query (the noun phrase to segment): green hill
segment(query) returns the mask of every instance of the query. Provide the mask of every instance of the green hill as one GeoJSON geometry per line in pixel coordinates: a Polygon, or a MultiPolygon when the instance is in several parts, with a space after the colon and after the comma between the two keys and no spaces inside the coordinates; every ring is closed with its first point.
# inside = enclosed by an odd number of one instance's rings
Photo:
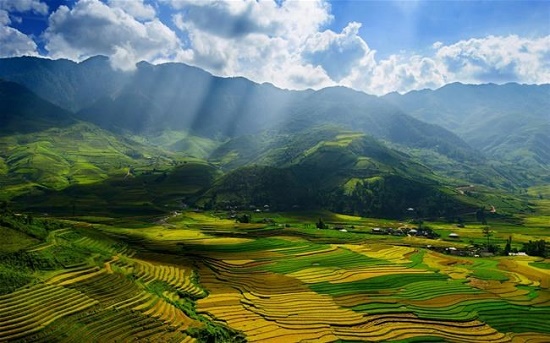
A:
{"type": "Polygon", "coordinates": [[[71,113],[40,98],[24,87],[14,82],[4,81],[0,79],[0,134],[19,133],[26,134],[54,127],[62,127],[76,123],[76,120],[71,113]]]}
{"type": "Polygon", "coordinates": [[[521,85],[513,83],[502,85],[489,84],[485,85],[468,85],[454,83],[433,91],[429,90],[415,91],[402,95],[393,93],[383,97],[405,112],[423,121],[439,125],[457,134],[472,146],[492,158],[511,162],[529,168],[534,168],[548,176],[550,138],[550,119],[548,111],[550,107],[550,85],[521,85]]]}
{"type": "MultiPolygon", "coordinates": [[[[120,207],[129,208],[136,205],[140,212],[144,204],[154,206],[162,199],[163,204],[184,195],[194,194],[210,184],[217,174],[216,168],[201,160],[179,153],[168,151],[156,146],[135,141],[102,129],[93,124],[74,119],[68,112],[40,98],[20,85],[9,82],[0,82],[0,116],[3,124],[0,131],[0,200],[13,200],[25,207],[70,212],[78,205],[92,210],[107,206],[104,210],[120,207]]],[[[189,139],[196,142],[196,151],[212,149],[208,140],[189,139]]]]}
{"type": "Polygon", "coordinates": [[[266,205],[278,210],[325,208],[338,212],[363,215],[399,217],[405,214],[410,206],[429,216],[453,216],[474,204],[462,205],[455,191],[444,186],[436,175],[423,165],[417,163],[407,154],[388,148],[370,136],[333,127],[323,126],[292,135],[270,135],[266,133],[256,136],[242,137],[226,143],[216,150],[213,155],[222,166],[233,170],[216,182],[200,201],[204,205],[218,207],[235,206],[246,208],[253,206],[266,205]],[[250,144],[257,149],[246,149],[250,144]]]}
{"type": "MultiPolygon", "coordinates": [[[[140,63],[134,73],[113,72],[104,57],[96,57],[80,63],[29,58],[0,59],[0,76],[18,83],[3,80],[0,84],[0,199],[11,199],[28,208],[66,213],[82,211],[159,212],[195,202],[206,207],[218,207],[233,203],[242,206],[269,204],[275,208],[325,208],[347,213],[382,216],[399,216],[410,207],[434,216],[451,216],[465,208],[487,206],[489,199],[496,203],[495,196],[546,181],[545,167],[548,143],[545,123],[535,120],[522,123],[512,112],[524,109],[530,113],[522,118],[545,118],[540,92],[547,88],[475,86],[450,85],[439,90],[377,97],[340,87],[311,91],[289,91],[239,78],[219,78],[195,67],[174,63],[155,65],[140,63]],[[503,89],[534,100],[530,106],[508,103],[508,113],[493,100],[503,96],[503,89]],[[463,196],[456,187],[473,184],[484,191],[474,197],[463,196]],[[503,112],[480,120],[484,106],[503,112]],[[458,135],[468,135],[465,127],[474,132],[466,143],[458,135]],[[474,95],[477,88],[487,99],[474,95]],[[23,86],[31,87],[41,98],[23,86]],[[457,102],[455,95],[467,100],[457,102]],[[468,115],[458,118],[465,111],[468,115]]],[[[514,197],[510,211],[526,207],[514,197]]]]}

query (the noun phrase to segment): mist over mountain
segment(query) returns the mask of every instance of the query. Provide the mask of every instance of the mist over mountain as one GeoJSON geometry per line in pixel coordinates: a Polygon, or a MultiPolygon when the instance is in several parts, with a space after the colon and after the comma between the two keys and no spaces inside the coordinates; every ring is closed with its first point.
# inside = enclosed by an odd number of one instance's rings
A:
{"type": "Polygon", "coordinates": [[[490,84],[478,85],[466,85],[454,82],[434,91],[427,90],[410,92],[401,96],[397,93],[387,94],[384,98],[408,114],[423,121],[439,125],[457,134],[473,147],[483,152],[488,156],[530,166],[550,166],[550,85],[523,85],[512,83],[501,85],[490,84]]]}
{"type": "Polygon", "coordinates": [[[466,159],[473,157],[472,147],[492,158],[503,159],[529,166],[542,166],[550,164],[550,139],[548,134],[550,122],[550,85],[475,85],[451,84],[436,90],[413,91],[403,95],[392,93],[380,98],[340,87],[323,89],[319,91],[289,91],[276,88],[269,84],[258,84],[242,78],[219,78],[197,68],[175,63],[155,65],[141,61],[134,72],[113,71],[106,57],[96,56],[80,63],[64,60],[51,60],[29,57],[0,59],[0,78],[24,85],[46,100],[76,114],[80,118],[109,129],[139,133],[155,133],[168,129],[187,130],[213,138],[231,137],[271,129],[296,130],[320,123],[334,123],[359,130],[399,144],[423,148],[428,147],[446,155],[461,156],[466,159]]]}
{"type": "Polygon", "coordinates": [[[50,103],[38,97],[25,87],[13,82],[0,80],[0,133],[11,133],[15,132],[22,133],[26,133],[44,130],[53,127],[62,127],[76,122],[75,118],[70,112],[50,103]]]}
{"type": "Polygon", "coordinates": [[[134,72],[113,71],[106,57],[95,57],[80,63],[25,57],[0,59],[0,79],[9,80],[0,82],[0,118],[3,124],[0,157],[0,181],[10,189],[9,197],[24,195],[31,190],[40,197],[22,199],[47,204],[53,190],[61,196],[60,204],[69,204],[77,192],[83,198],[102,199],[106,196],[101,185],[108,186],[125,201],[135,202],[133,194],[152,206],[160,206],[170,198],[159,193],[185,197],[207,207],[227,204],[270,203],[280,208],[321,207],[341,212],[383,216],[399,216],[405,207],[419,207],[431,215],[452,215],[458,208],[471,206],[481,199],[465,199],[453,188],[469,182],[507,191],[544,181],[548,178],[548,86],[504,85],[470,85],[453,84],[434,91],[423,91],[377,97],[341,87],[301,91],[289,91],[239,78],[219,78],[195,67],[174,63],[155,65],[141,61],[134,72]],[[177,175],[209,175],[198,182],[177,175]],[[70,140],[78,141],[76,153],[70,140]],[[95,183],[98,187],[83,187],[95,183]]]}
{"type": "Polygon", "coordinates": [[[362,131],[399,144],[424,148],[433,148],[446,155],[454,155],[463,158],[474,158],[475,152],[457,137],[440,127],[426,124],[414,119],[383,99],[341,87],[324,89],[319,91],[290,91],[278,89],[268,84],[258,84],[242,78],[218,78],[200,69],[181,64],[152,65],[142,61],[134,73],[113,72],[107,59],[102,57],[95,57],[81,63],[76,63],[63,60],[55,61],[31,58],[0,59],[0,77],[23,84],[47,100],[76,112],[77,117],[97,124],[107,129],[144,134],[160,132],[167,129],[185,130],[213,138],[224,138],[259,132],[266,129],[297,130],[324,123],[332,123],[362,131]]]}
{"type": "Polygon", "coordinates": [[[18,83],[23,85],[44,99],[69,111],[75,112],[94,103],[97,99],[114,93],[124,84],[128,82],[131,74],[116,71],[111,68],[107,57],[97,56],[80,63],[62,59],[54,60],[31,57],[20,57],[0,59],[0,78],[18,83]]]}

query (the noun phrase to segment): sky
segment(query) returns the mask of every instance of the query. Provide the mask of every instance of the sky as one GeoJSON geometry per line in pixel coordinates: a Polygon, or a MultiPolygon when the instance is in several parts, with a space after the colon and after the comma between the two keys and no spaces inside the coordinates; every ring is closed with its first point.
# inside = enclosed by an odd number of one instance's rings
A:
{"type": "Polygon", "coordinates": [[[132,72],[140,60],[152,63],[181,62],[199,67],[219,76],[243,76],[259,83],[268,82],[285,89],[316,89],[339,85],[378,95],[396,91],[401,93],[428,88],[434,89],[453,82],[477,84],[514,82],[532,84],[550,83],[550,0],[534,1],[435,1],[249,0],[0,0],[0,57],[37,56],[55,59],[64,58],[79,62],[96,55],[108,56],[113,69],[132,72]]]}

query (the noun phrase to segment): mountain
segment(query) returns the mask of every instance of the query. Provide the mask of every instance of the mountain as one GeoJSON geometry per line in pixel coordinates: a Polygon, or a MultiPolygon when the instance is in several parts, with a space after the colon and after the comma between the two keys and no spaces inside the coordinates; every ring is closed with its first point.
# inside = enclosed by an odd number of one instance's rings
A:
{"type": "MultiPolygon", "coordinates": [[[[140,202],[147,202],[153,198],[162,197],[161,193],[170,194],[184,194],[196,192],[204,186],[208,186],[208,182],[190,175],[196,174],[207,179],[212,178],[216,175],[216,168],[202,161],[135,141],[105,130],[91,123],[75,119],[72,114],[46,101],[24,87],[12,82],[0,81],[0,183],[1,187],[0,200],[5,200],[26,194],[33,194],[25,201],[28,205],[40,201],[39,196],[45,193],[51,195],[51,192],[64,191],[74,199],[74,187],[80,190],[77,197],[81,198],[97,185],[104,185],[91,192],[97,194],[104,194],[94,200],[99,204],[105,200],[119,202],[123,195],[127,196],[126,205],[133,197],[132,204],[141,197],[140,202]]],[[[59,201],[57,205],[67,205],[66,201],[59,201]]],[[[44,203],[51,203],[51,199],[43,199],[44,203]]]]}
{"type": "Polygon", "coordinates": [[[236,137],[245,134],[253,134],[269,129],[288,131],[325,123],[343,125],[398,144],[433,149],[449,157],[470,160],[481,158],[476,152],[452,133],[440,127],[416,120],[383,99],[340,87],[324,89],[320,91],[291,91],[279,89],[269,84],[258,84],[243,78],[222,78],[213,76],[200,69],[182,64],[172,63],[153,65],[143,62],[139,63],[134,73],[113,72],[105,58],[95,57],[78,64],[64,60],[54,61],[34,58],[0,59],[0,77],[20,82],[54,104],[67,103],[67,109],[75,110],[78,118],[92,122],[106,129],[143,135],[155,135],[167,130],[185,130],[193,134],[218,140],[236,137]],[[50,84],[58,85],[52,91],[50,84]],[[56,89],[62,86],[67,89],[56,89]]]}
{"type": "Polygon", "coordinates": [[[114,93],[130,80],[131,74],[113,70],[110,66],[108,58],[103,56],[96,56],[79,63],[63,59],[55,60],[31,57],[0,58],[0,79],[12,81],[23,85],[44,99],[71,112],[75,112],[94,103],[97,99],[114,93]]]}
{"type": "Polygon", "coordinates": [[[393,93],[382,97],[406,113],[423,121],[439,125],[455,133],[462,138],[471,146],[481,151],[493,159],[504,160],[530,167],[541,167],[548,171],[550,164],[550,113],[550,85],[521,85],[513,83],[502,85],[489,84],[483,85],[468,85],[453,83],[436,90],[413,91],[403,95],[393,93]]]}
{"type": "Polygon", "coordinates": [[[341,126],[321,125],[314,126],[314,121],[301,129],[294,125],[288,132],[272,130],[240,136],[215,144],[210,139],[167,131],[155,141],[159,146],[176,140],[176,145],[199,151],[210,151],[210,163],[159,148],[148,139],[138,136],[125,136],[103,129],[92,123],[76,119],[68,112],[46,101],[21,85],[11,82],[1,82],[0,103],[2,119],[5,124],[0,134],[0,179],[3,200],[10,199],[27,210],[55,213],[139,213],[158,213],[166,205],[179,207],[182,201],[192,201],[207,207],[223,207],[227,205],[271,204],[274,209],[317,208],[322,207],[341,212],[383,216],[401,216],[404,208],[412,206],[426,209],[427,214],[446,215],[462,206],[459,201],[443,194],[443,186],[429,169],[411,159],[408,155],[387,147],[372,136],[348,130],[341,126]],[[428,208],[431,198],[453,205],[448,207],[428,208]],[[226,171],[223,175],[217,166],[226,171]]]}
{"type": "Polygon", "coordinates": [[[384,99],[341,87],[334,88],[327,88],[310,94],[292,108],[288,117],[292,118],[285,128],[289,131],[294,126],[300,128],[309,127],[320,124],[337,124],[356,131],[360,131],[381,139],[403,146],[427,149],[431,149],[449,157],[465,161],[481,161],[483,157],[479,154],[453,133],[439,126],[425,123],[410,116],[396,107],[390,104],[384,99]]]}
{"type": "Polygon", "coordinates": [[[242,78],[220,78],[194,67],[176,63],[157,65],[140,62],[134,72],[113,71],[106,57],[98,56],[79,63],[63,60],[51,60],[29,57],[0,59],[0,78],[22,84],[50,102],[74,113],[78,118],[92,122],[106,129],[150,136],[162,135],[165,130],[185,131],[190,134],[218,141],[246,134],[254,134],[268,129],[295,130],[322,123],[343,125],[408,148],[429,149],[454,160],[479,162],[484,159],[480,152],[493,159],[509,161],[519,165],[546,169],[550,163],[549,112],[545,109],[550,108],[550,85],[475,85],[451,84],[434,91],[428,90],[410,92],[404,95],[393,93],[379,98],[341,87],[329,88],[318,91],[292,91],[282,90],[267,84],[258,84],[242,78]]]}
{"type": "Polygon", "coordinates": [[[98,100],[95,104],[82,110],[77,114],[80,118],[94,122],[103,127],[115,130],[144,134],[161,132],[167,129],[176,130],[187,130],[199,135],[212,138],[219,137],[230,137],[265,129],[279,120],[279,114],[283,112],[285,104],[293,101],[300,93],[281,90],[267,84],[260,85],[242,78],[221,78],[215,77],[199,69],[181,64],[167,64],[155,66],[143,62],[138,65],[131,82],[115,94],[98,100]]]}
{"type": "Polygon", "coordinates": [[[227,205],[244,207],[268,204],[270,208],[278,210],[303,209],[323,207],[342,213],[352,213],[368,216],[398,217],[405,215],[408,207],[423,208],[425,214],[434,216],[453,215],[462,205],[452,194],[459,194],[445,187],[428,168],[416,162],[408,155],[387,147],[373,137],[333,126],[309,127],[299,134],[273,135],[267,134],[238,138],[223,145],[214,151],[212,159],[231,171],[218,180],[200,201],[209,206],[220,206],[227,205]],[[252,145],[257,149],[246,149],[252,145]]]}
{"type": "MultiPolygon", "coordinates": [[[[410,206],[428,215],[452,217],[462,209],[481,206],[489,200],[486,195],[542,182],[545,176],[502,160],[497,161],[486,158],[493,150],[480,151],[461,139],[457,127],[448,125],[455,133],[433,122],[435,115],[418,120],[425,107],[415,107],[420,100],[410,97],[434,95],[432,91],[378,97],[341,87],[302,91],[281,90],[269,84],[258,84],[243,78],[219,78],[195,67],[174,63],[156,65],[140,62],[134,72],[113,71],[105,57],[96,57],[80,63],[29,58],[0,59],[0,76],[8,80],[0,84],[0,117],[5,124],[0,135],[0,181],[4,191],[1,196],[37,210],[58,211],[74,206],[101,211],[107,208],[125,212],[180,207],[184,201],[206,207],[245,206],[267,204],[279,209],[308,208],[326,208],[340,212],[382,216],[400,216],[410,206]],[[491,187],[473,197],[459,193],[457,186],[475,184],[491,187]]],[[[445,90],[450,103],[465,111],[469,107],[452,100],[464,92],[461,85],[451,85],[445,90]]],[[[532,153],[544,157],[546,135],[532,135],[541,149],[532,153]]],[[[428,109],[446,104],[443,97],[435,97],[425,105],[428,109]]],[[[531,116],[543,116],[545,111],[537,108],[531,116]]],[[[504,145],[494,136],[495,149],[504,145]]],[[[449,108],[444,116],[452,118],[454,114],[449,108]]]]}
{"type": "Polygon", "coordinates": [[[7,81],[0,80],[0,133],[14,132],[23,133],[28,133],[42,130],[54,127],[61,127],[76,123],[74,116],[69,112],[38,97],[26,88],[16,83],[7,81]]]}

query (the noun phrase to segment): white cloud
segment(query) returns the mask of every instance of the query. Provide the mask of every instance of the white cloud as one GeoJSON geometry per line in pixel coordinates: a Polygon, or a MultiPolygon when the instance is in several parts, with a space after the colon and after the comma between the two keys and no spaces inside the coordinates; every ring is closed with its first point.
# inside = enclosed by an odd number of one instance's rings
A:
{"type": "Polygon", "coordinates": [[[464,82],[473,83],[516,81],[527,83],[550,83],[550,36],[532,39],[519,37],[515,35],[503,36],[490,36],[483,38],[464,40],[448,46],[441,46],[436,53],[436,58],[445,64],[450,78],[464,82]]]}
{"type": "Polygon", "coordinates": [[[550,82],[550,36],[531,39],[512,35],[508,36],[491,36],[460,41],[449,45],[437,42],[432,45],[434,52],[430,55],[393,55],[387,58],[367,67],[356,66],[349,76],[342,80],[341,84],[373,94],[383,94],[394,91],[406,92],[411,90],[429,88],[434,89],[451,82],[458,82],[475,84],[492,82],[497,83],[515,82],[540,84],[550,82]]]}
{"type": "Polygon", "coordinates": [[[48,5],[40,0],[0,0],[0,8],[9,12],[24,12],[31,11],[39,14],[48,15],[48,5]]]}
{"type": "Polygon", "coordinates": [[[12,24],[9,14],[6,10],[0,9],[0,57],[7,57],[24,56],[37,55],[37,44],[30,38],[18,30],[7,25],[12,24]]]}
{"type": "Polygon", "coordinates": [[[197,0],[160,0],[164,3],[168,3],[173,9],[182,10],[185,25],[218,36],[233,38],[255,33],[265,34],[271,36],[286,36],[291,35],[301,37],[307,36],[317,31],[320,26],[329,22],[332,18],[329,4],[323,0],[299,1],[284,1],[279,4],[272,0],[244,0],[240,1],[222,0],[205,1],[197,0]]]}
{"type": "Polygon", "coordinates": [[[111,57],[111,62],[114,68],[125,70],[131,70],[135,68],[135,63],[142,60],[153,62],[175,58],[183,53],[179,40],[175,33],[156,18],[142,23],[135,19],[132,15],[117,7],[113,8],[97,0],[79,0],[72,9],[61,5],[56,12],[52,13],[49,19],[49,26],[44,35],[46,42],[46,48],[53,58],[67,58],[75,60],[80,60],[99,54],[111,57]]]}
{"type": "Polygon", "coordinates": [[[392,55],[387,59],[380,61],[376,66],[372,72],[370,83],[363,89],[375,94],[384,94],[394,91],[405,92],[413,89],[438,88],[446,83],[445,75],[440,64],[429,57],[425,57],[416,55],[408,57],[396,55],[392,55]]]}
{"type": "Polygon", "coordinates": [[[109,6],[113,8],[120,8],[135,18],[139,20],[150,20],[156,18],[156,12],[153,6],[144,3],[143,0],[109,0],[109,6]]]}
{"type": "Polygon", "coordinates": [[[24,56],[37,55],[37,46],[35,42],[27,36],[16,29],[8,26],[0,25],[0,57],[7,57],[24,56]]]}
{"type": "Polygon", "coordinates": [[[0,26],[9,25],[11,22],[8,12],[4,10],[0,10],[0,26]]]}
{"type": "MultiPolygon", "coordinates": [[[[415,89],[436,88],[450,82],[478,83],[493,82],[550,83],[550,37],[530,38],[514,36],[488,36],[451,43],[435,42],[422,53],[397,53],[381,60],[375,59],[375,53],[360,34],[361,23],[351,21],[339,33],[326,28],[333,20],[330,4],[325,0],[296,1],[250,0],[156,0],[94,0],[79,0],[70,6],[60,6],[49,18],[49,26],[42,36],[49,57],[81,60],[100,53],[109,57],[114,68],[129,70],[135,68],[135,63],[141,60],[157,63],[178,61],[188,63],[222,76],[243,76],[258,82],[270,82],[280,87],[292,89],[319,88],[335,85],[342,85],[373,94],[383,94],[394,91],[404,92],[415,89]],[[174,32],[158,18],[158,14],[170,10],[174,32]]],[[[47,14],[47,5],[39,0],[0,0],[0,55],[37,54],[37,47],[31,38],[11,26],[17,19],[11,12],[31,11],[47,14]]],[[[406,12],[417,11],[417,4],[397,4],[406,12]]]]}
{"type": "Polygon", "coordinates": [[[367,44],[358,34],[361,24],[356,22],[351,22],[338,34],[330,30],[326,30],[315,34],[306,40],[303,55],[306,61],[319,65],[325,70],[332,80],[339,82],[345,77],[349,75],[352,69],[360,65],[368,65],[372,66],[374,62],[374,51],[370,50],[367,44]]]}
{"type": "Polygon", "coordinates": [[[330,7],[325,1],[286,1],[278,4],[274,1],[209,1],[163,0],[177,10],[182,10],[172,16],[173,24],[185,35],[194,54],[188,63],[204,68],[216,74],[226,76],[241,75],[259,82],[270,82],[282,87],[290,88],[319,87],[334,84],[321,65],[304,60],[303,55],[306,41],[314,35],[331,20],[330,7]]]}
{"type": "MultiPolygon", "coordinates": [[[[179,11],[172,16],[173,23],[188,40],[193,54],[187,62],[224,76],[240,75],[261,82],[271,82],[280,87],[298,89],[306,87],[317,88],[338,84],[379,95],[394,91],[404,92],[415,89],[436,88],[455,81],[470,83],[513,81],[536,83],[550,82],[548,75],[549,38],[538,39],[525,39],[514,36],[479,38],[448,45],[436,41],[424,55],[399,53],[382,60],[375,60],[375,52],[359,34],[361,23],[351,22],[339,33],[324,28],[332,19],[329,4],[322,0],[310,1],[284,1],[278,4],[272,0],[244,1],[217,0],[213,1],[187,0],[161,0],[179,11]]],[[[402,11],[417,11],[418,3],[404,5],[402,11]]]]}

